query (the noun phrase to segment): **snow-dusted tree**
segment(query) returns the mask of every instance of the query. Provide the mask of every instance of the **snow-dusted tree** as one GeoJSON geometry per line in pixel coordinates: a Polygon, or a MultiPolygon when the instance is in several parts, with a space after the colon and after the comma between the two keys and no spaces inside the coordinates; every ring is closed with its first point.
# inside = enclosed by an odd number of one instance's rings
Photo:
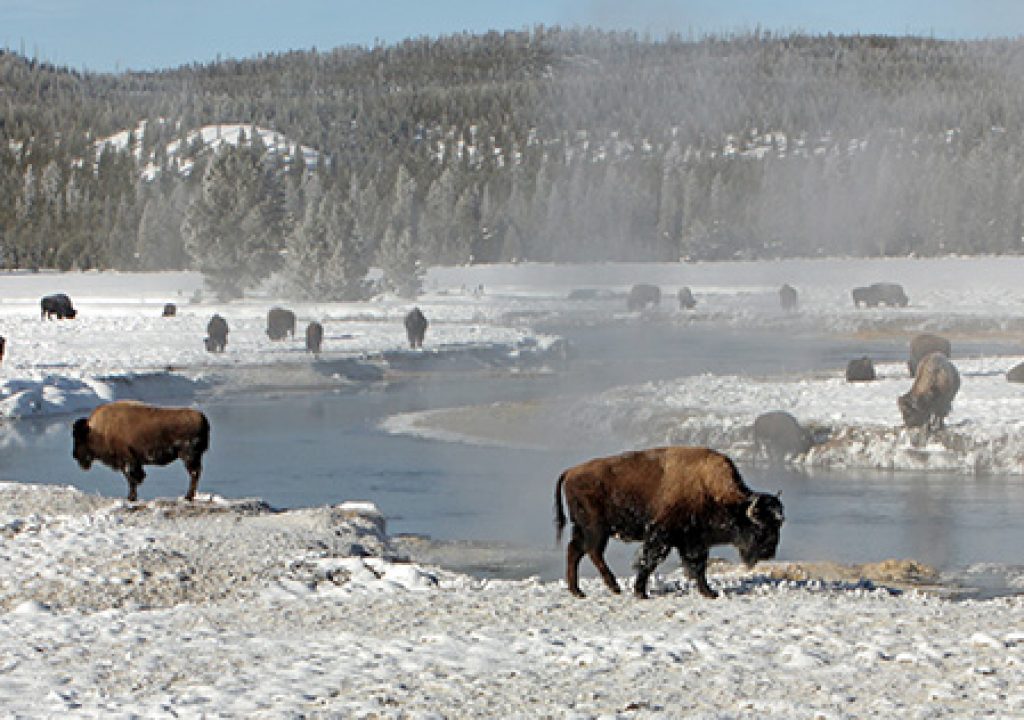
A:
{"type": "Polygon", "coordinates": [[[422,291],[422,281],[425,269],[419,259],[413,242],[411,230],[407,227],[397,228],[392,225],[387,228],[381,241],[378,253],[378,262],[383,272],[384,285],[401,297],[414,298],[422,291]]]}
{"type": "Polygon", "coordinates": [[[186,266],[187,260],[181,232],[182,216],[187,204],[184,185],[179,182],[169,197],[156,192],[145,202],[139,223],[137,247],[140,267],[148,270],[179,269],[186,266]]]}
{"type": "Polygon", "coordinates": [[[209,160],[203,175],[200,192],[189,208],[183,226],[185,246],[195,265],[216,293],[223,298],[240,297],[245,289],[255,286],[280,266],[284,223],[283,196],[272,174],[264,171],[261,158],[249,145],[236,147],[225,145],[209,160]]]}

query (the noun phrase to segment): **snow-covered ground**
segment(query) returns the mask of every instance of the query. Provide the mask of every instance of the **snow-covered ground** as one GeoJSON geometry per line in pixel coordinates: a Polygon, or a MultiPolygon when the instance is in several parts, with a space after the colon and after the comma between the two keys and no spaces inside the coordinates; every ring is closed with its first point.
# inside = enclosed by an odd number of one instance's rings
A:
{"type": "Polygon", "coordinates": [[[883,578],[913,579],[919,569],[909,563],[886,563],[843,579],[814,579],[802,567],[765,563],[750,573],[731,566],[714,566],[710,581],[724,593],[717,601],[704,600],[675,571],[657,578],[649,601],[610,595],[598,580],[584,581],[587,600],[574,599],[560,582],[478,580],[406,560],[396,551],[374,506],[360,503],[274,513],[258,501],[201,496],[194,505],[178,500],[129,504],[60,487],[0,483],[0,704],[11,717],[558,717],[787,717],[800,718],[1024,716],[1024,598],[955,602],[915,590],[894,590],[883,578]]]}
{"type": "MultiPolygon", "coordinates": [[[[717,564],[709,575],[724,597],[705,601],[666,563],[648,601],[609,595],[598,580],[584,580],[587,600],[572,599],[561,582],[481,580],[420,563],[387,535],[381,514],[368,502],[274,512],[257,499],[160,500],[131,504],[56,486],[0,483],[0,707],[10,716],[373,717],[1024,717],[1024,598],[954,601],[906,585],[923,573],[915,564],[895,562],[825,573],[813,568],[768,563],[749,571],[717,564]]],[[[746,452],[745,430],[757,412],[785,408],[802,420],[831,428],[833,440],[811,453],[808,462],[1020,471],[1019,428],[1024,391],[1002,377],[1020,356],[957,358],[957,339],[989,338],[1013,345],[1022,329],[1024,258],[947,259],[935,260],[837,260],[691,265],[508,266],[433,270],[417,303],[431,320],[425,353],[493,345],[513,354],[554,342],[530,328],[535,321],[716,323],[800,333],[875,334],[902,338],[925,328],[949,334],[964,382],[944,437],[924,442],[900,430],[894,398],[911,384],[902,365],[884,363],[877,383],[848,386],[837,372],[801,377],[765,378],[706,376],[620,388],[587,399],[549,399],[536,419],[570,413],[583,434],[606,427],[636,444],[700,440],[739,453],[746,452]],[[912,302],[906,309],[853,309],[849,288],[877,281],[902,281],[912,302]],[[667,298],[646,316],[625,311],[625,294],[634,282],[657,282],[667,298]],[[800,313],[782,314],[775,293],[784,281],[800,290],[800,313]],[[692,313],[677,310],[672,296],[684,284],[692,289],[699,303],[692,313]],[[601,289],[595,300],[567,301],[569,290],[601,289]]],[[[326,322],[324,360],[376,358],[405,350],[401,318],[412,304],[393,298],[353,303],[284,303],[269,292],[228,304],[193,298],[202,280],[192,273],[0,274],[0,333],[9,341],[0,373],[0,413],[10,425],[22,417],[76,411],[142,386],[150,393],[228,382],[233,372],[310,366],[300,338],[272,344],[264,334],[266,310],[275,303],[294,308],[300,319],[326,322]],[[74,321],[40,321],[39,296],[62,291],[71,295],[81,315],[74,321]],[[226,354],[210,355],[202,347],[206,321],[216,311],[232,326],[226,354]],[[178,317],[159,317],[164,302],[178,303],[178,317]]],[[[394,419],[393,428],[491,440],[523,422],[524,409],[478,408],[394,419]]]]}

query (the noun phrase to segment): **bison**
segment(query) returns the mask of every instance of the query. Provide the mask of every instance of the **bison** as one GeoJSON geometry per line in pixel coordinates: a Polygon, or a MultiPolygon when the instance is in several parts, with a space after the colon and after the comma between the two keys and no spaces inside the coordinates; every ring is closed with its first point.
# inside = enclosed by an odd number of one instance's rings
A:
{"type": "Polygon", "coordinates": [[[206,349],[211,352],[223,352],[226,346],[229,329],[226,320],[218,314],[214,314],[208,323],[207,328],[207,336],[205,340],[206,349]]]}
{"type": "Polygon", "coordinates": [[[923,358],[918,365],[914,381],[910,391],[898,398],[898,405],[906,427],[925,427],[929,429],[941,429],[944,425],[944,419],[950,412],[952,402],[960,387],[960,377],[956,368],[945,355],[939,352],[933,352],[923,358]]]}
{"type": "Polygon", "coordinates": [[[293,311],[278,307],[273,307],[268,311],[267,326],[266,332],[269,338],[275,341],[284,339],[286,335],[294,336],[296,324],[296,317],[293,311]]]}
{"type": "Polygon", "coordinates": [[[788,284],[784,284],[779,291],[780,307],[786,312],[792,312],[796,310],[798,302],[798,295],[796,289],[788,284]]]}
{"type": "Polygon", "coordinates": [[[0,336],[0,364],[2,364],[3,359],[5,351],[6,339],[2,336],[0,336]]]}
{"type": "Polygon", "coordinates": [[[404,318],[404,324],[406,331],[409,344],[411,348],[421,348],[429,322],[418,307],[414,307],[404,318]]]}
{"type": "Polygon", "coordinates": [[[696,306],[696,301],[689,287],[684,286],[679,289],[678,294],[679,308],[686,310],[692,309],[696,306]]]}
{"type": "Polygon", "coordinates": [[[202,456],[209,446],[210,425],[205,415],[197,410],[183,407],[156,407],[133,401],[116,401],[99,406],[86,418],[78,418],[73,425],[73,456],[83,470],[89,470],[95,459],[124,474],[129,487],[128,500],[137,501],[137,488],[145,478],[144,465],[166,465],[180,458],[191,478],[185,499],[194,500],[202,468],[202,456]]]}
{"type": "Polygon", "coordinates": [[[74,319],[77,314],[68,295],[61,293],[43,297],[40,302],[41,306],[41,319],[52,319],[55,315],[57,319],[74,319]]]}
{"type": "Polygon", "coordinates": [[[661,296],[661,291],[658,286],[647,284],[637,284],[632,287],[627,299],[627,307],[629,311],[638,310],[643,310],[648,306],[655,307],[660,304],[661,296]]]}
{"type": "Polygon", "coordinates": [[[316,321],[312,321],[307,326],[305,333],[306,350],[316,355],[320,355],[324,330],[322,324],[316,321]]]}
{"type": "Polygon", "coordinates": [[[862,303],[868,307],[873,307],[881,305],[905,307],[909,301],[901,285],[894,283],[875,283],[869,286],[854,288],[851,292],[855,307],[859,307],[862,303]]]}
{"type": "Polygon", "coordinates": [[[876,380],[876,371],[872,360],[867,355],[862,357],[850,360],[846,369],[846,380],[849,382],[868,382],[876,380]]]}
{"type": "MultiPolygon", "coordinates": [[[[1017,383],[1024,383],[1024,362],[1023,362],[1016,365],[1007,372],[1006,376],[1008,382],[1017,383]]],[[[2,349],[2,345],[0,345],[0,349],[2,349]]],[[[0,356],[2,356],[2,352],[0,352],[0,356]]]]}
{"type": "Polygon", "coordinates": [[[168,303],[164,305],[162,313],[162,317],[175,317],[177,313],[177,309],[175,303],[168,303]]]}
{"type": "Polygon", "coordinates": [[[562,504],[562,491],[572,524],[571,538],[567,548],[567,582],[569,591],[576,597],[585,597],[578,585],[578,566],[583,554],[587,554],[612,592],[620,592],[618,582],[602,557],[611,535],[627,542],[639,541],[644,544],[636,562],[635,596],[646,599],[648,577],[675,547],[689,576],[696,581],[700,594],[711,599],[718,595],[707,584],[706,569],[710,547],[721,544],[734,544],[749,568],[760,560],[774,558],[784,517],[782,503],[776,495],[752,492],[745,484],[730,458],[707,448],[673,446],[629,452],[617,456],[594,459],[566,470],[558,479],[555,490],[555,526],[559,540],[567,521],[562,504]]]}
{"type": "Polygon", "coordinates": [[[814,445],[813,435],[799,423],[790,413],[781,410],[760,414],[755,420],[753,426],[753,439],[755,455],[766,454],[772,462],[780,462],[788,456],[804,454],[814,445]]]}
{"type": "Polygon", "coordinates": [[[918,365],[923,358],[932,352],[940,352],[948,358],[951,357],[951,344],[949,340],[937,335],[924,333],[915,336],[911,341],[908,367],[911,377],[916,376],[916,370],[918,365]]]}

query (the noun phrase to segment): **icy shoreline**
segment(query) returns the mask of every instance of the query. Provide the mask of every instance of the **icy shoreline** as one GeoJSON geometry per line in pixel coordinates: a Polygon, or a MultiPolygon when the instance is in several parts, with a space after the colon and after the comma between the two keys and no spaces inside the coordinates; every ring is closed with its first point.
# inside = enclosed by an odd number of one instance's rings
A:
{"type": "Polygon", "coordinates": [[[867,580],[814,580],[770,564],[746,573],[730,566],[713,568],[710,579],[724,594],[717,602],[701,599],[676,571],[657,578],[651,601],[609,595],[598,580],[584,580],[587,600],[572,599],[561,582],[478,580],[396,557],[377,509],[365,503],[273,513],[257,500],[156,501],[134,505],[58,487],[0,483],[0,606],[0,704],[11,714],[156,715],[239,717],[321,714],[392,717],[567,717],[689,715],[704,717],[860,717],[873,714],[965,717],[1024,714],[1024,634],[1018,628],[1024,598],[953,602],[926,593],[894,590],[867,580]]]}

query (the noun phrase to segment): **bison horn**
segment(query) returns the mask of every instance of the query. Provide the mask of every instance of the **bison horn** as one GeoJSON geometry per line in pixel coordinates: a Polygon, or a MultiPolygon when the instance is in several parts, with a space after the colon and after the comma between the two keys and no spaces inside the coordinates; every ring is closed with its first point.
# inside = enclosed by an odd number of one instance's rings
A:
{"type": "Polygon", "coordinates": [[[760,521],[757,516],[757,506],[760,499],[760,495],[755,495],[748,506],[747,515],[750,520],[756,524],[760,524],[760,521]]]}

